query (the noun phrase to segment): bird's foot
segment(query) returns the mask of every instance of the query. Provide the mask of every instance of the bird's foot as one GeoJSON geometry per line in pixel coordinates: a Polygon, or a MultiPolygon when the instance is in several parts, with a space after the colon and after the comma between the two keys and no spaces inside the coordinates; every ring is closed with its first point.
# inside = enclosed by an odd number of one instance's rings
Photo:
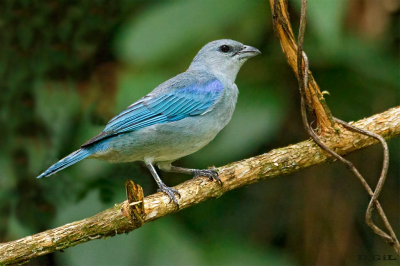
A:
{"type": "Polygon", "coordinates": [[[210,181],[213,181],[215,179],[222,187],[222,182],[219,177],[218,172],[215,170],[211,169],[197,170],[198,169],[194,170],[194,178],[201,176],[204,176],[209,177],[210,181]]]}
{"type": "Polygon", "coordinates": [[[179,209],[179,205],[177,199],[175,197],[174,193],[177,194],[181,199],[181,196],[178,190],[174,189],[169,187],[164,184],[161,184],[159,189],[156,191],[161,192],[163,192],[167,194],[170,199],[169,204],[172,200],[179,209]]]}

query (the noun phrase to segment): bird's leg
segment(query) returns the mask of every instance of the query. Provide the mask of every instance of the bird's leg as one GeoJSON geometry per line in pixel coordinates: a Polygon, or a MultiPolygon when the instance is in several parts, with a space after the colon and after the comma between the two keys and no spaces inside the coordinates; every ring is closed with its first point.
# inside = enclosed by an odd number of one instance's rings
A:
{"type": "Polygon", "coordinates": [[[152,175],[159,187],[159,191],[166,193],[169,197],[170,198],[170,202],[173,201],[178,207],[179,209],[179,205],[177,200],[174,195],[175,192],[179,197],[181,197],[180,192],[179,194],[178,190],[171,188],[166,185],[162,181],[158,175],[154,167],[151,163],[149,163],[145,165],[147,166],[147,167],[150,171],[152,175]]]}
{"type": "Polygon", "coordinates": [[[201,170],[197,169],[193,169],[178,167],[170,165],[172,164],[167,164],[159,163],[158,166],[160,169],[165,171],[172,172],[187,174],[190,174],[194,176],[194,178],[201,176],[206,176],[207,178],[208,176],[211,181],[216,180],[222,185],[222,181],[220,179],[216,170],[212,169],[205,169],[201,170]]]}

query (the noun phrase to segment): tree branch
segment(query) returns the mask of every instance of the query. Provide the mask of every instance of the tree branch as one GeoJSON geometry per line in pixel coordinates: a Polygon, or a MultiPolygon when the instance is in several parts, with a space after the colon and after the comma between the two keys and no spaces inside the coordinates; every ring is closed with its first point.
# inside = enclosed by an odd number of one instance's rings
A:
{"type": "Polygon", "coordinates": [[[301,95],[301,111],[303,123],[308,134],[315,142],[321,148],[346,165],[360,181],[368,193],[371,197],[366,213],[366,224],[371,227],[374,232],[379,235],[400,255],[400,244],[378,200],[386,178],[389,162],[389,152],[386,141],[379,135],[373,133],[366,130],[362,130],[345,122],[333,117],[327,105],[324,100],[317,84],[314,80],[309,83],[309,77],[313,78],[309,68],[308,58],[303,50],[303,46],[306,24],[307,20],[306,16],[307,12],[307,0],[301,0],[301,11],[299,33],[296,47],[293,33],[290,24],[286,1],[282,0],[270,0],[273,16],[273,23],[275,33],[279,39],[283,50],[298,79],[300,93],[301,95]],[[381,142],[383,150],[383,165],[380,177],[377,185],[374,192],[364,178],[353,164],[325,145],[320,136],[327,132],[339,131],[340,129],[339,125],[348,129],[374,138],[381,142]],[[386,228],[390,232],[388,234],[377,226],[372,219],[372,211],[376,208],[386,228]],[[308,121],[307,114],[307,110],[315,115],[317,122],[317,126],[321,130],[320,134],[315,133],[308,121]],[[293,59],[293,53],[297,53],[297,58],[293,59]],[[297,72],[293,65],[295,62],[297,66],[297,72]],[[329,119],[331,125],[326,123],[329,119]],[[335,126],[334,122],[339,123],[335,126]]]}
{"type": "MultiPolygon", "coordinates": [[[[201,177],[187,181],[175,187],[183,195],[179,200],[180,210],[194,205],[211,198],[219,197],[228,191],[254,183],[261,180],[295,172],[311,166],[333,160],[331,156],[320,148],[311,139],[300,143],[271,151],[267,153],[224,166],[217,169],[223,182],[223,187],[216,182],[210,182],[208,178],[201,177]]],[[[88,218],[17,240],[6,243],[0,244],[0,264],[12,264],[25,262],[32,258],[64,249],[95,239],[129,232],[143,225],[137,215],[128,215],[132,206],[137,206],[132,197],[130,206],[127,201],[117,204],[113,207],[88,218]],[[134,221],[132,217],[137,217],[134,221]]],[[[400,135],[400,106],[354,123],[356,127],[370,131],[389,139],[400,135]]],[[[344,155],[377,143],[376,139],[358,134],[347,130],[341,130],[339,134],[326,132],[322,138],[325,144],[339,154],[344,155]]],[[[177,211],[174,204],[169,204],[169,198],[163,193],[157,193],[144,198],[144,213],[139,213],[144,223],[152,221],[177,211]]],[[[140,186],[136,195],[140,198],[140,186]]]]}
{"type": "MultiPolygon", "coordinates": [[[[278,37],[283,51],[287,59],[288,64],[292,69],[298,79],[299,79],[299,70],[297,64],[297,53],[298,49],[289,19],[289,14],[286,8],[286,1],[282,0],[269,0],[272,10],[274,31],[276,36],[278,37]]],[[[332,131],[335,124],[329,109],[326,104],[322,93],[321,93],[318,85],[314,79],[311,71],[307,71],[308,79],[308,84],[301,93],[305,96],[307,107],[311,107],[315,115],[317,122],[322,132],[328,131],[332,131]]],[[[305,27],[305,23],[303,23],[302,27],[305,27]]],[[[298,36],[302,38],[305,36],[298,36]]]]}

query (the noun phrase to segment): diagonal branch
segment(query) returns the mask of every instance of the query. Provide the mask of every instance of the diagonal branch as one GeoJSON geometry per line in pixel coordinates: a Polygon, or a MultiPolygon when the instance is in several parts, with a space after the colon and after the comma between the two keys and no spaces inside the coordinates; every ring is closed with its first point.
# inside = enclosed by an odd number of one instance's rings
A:
{"type": "MultiPolygon", "coordinates": [[[[295,172],[314,165],[335,160],[328,153],[320,148],[310,139],[297,144],[274,150],[264,154],[224,166],[217,169],[223,182],[222,188],[217,182],[210,182],[208,178],[201,177],[187,181],[175,187],[183,195],[179,200],[180,210],[192,206],[209,199],[219,197],[228,191],[254,183],[261,180],[295,172]]],[[[13,264],[25,262],[32,258],[64,249],[95,239],[129,232],[141,226],[141,221],[132,221],[131,216],[126,214],[130,212],[130,206],[136,206],[135,197],[130,204],[126,201],[91,217],[14,241],[0,244],[0,264],[13,264]]],[[[400,136],[400,106],[352,124],[357,127],[380,135],[386,139],[400,136]]],[[[325,144],[339,154],[344,155],[377,143],[376,139],[355,133],[344,129],[339,134],[333,133],[326,133],[322,138],[325,144]]],[[[140,214],[144,223],[152,221],[177,211],[174,204],[169,204],[169,199],[164,193],[157,193],[144,198],[144,213],[140,214]]],[[[136,193],[140,199],[140,188],[135,187],[136,193]]]]}

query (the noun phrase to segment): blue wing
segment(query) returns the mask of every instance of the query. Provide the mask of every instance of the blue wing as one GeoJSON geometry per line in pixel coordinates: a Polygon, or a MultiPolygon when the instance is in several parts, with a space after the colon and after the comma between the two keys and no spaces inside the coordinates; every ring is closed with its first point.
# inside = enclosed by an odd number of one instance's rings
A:
{"type": "Polygon", "coordinates": [[[218,101],[222,93],[223,87],[222,83],[218,80],[214,79],[205,84],[195,84],[178,89],[171,92],[155,96],[149,95],[131,105],[111,120],[100,134],[81,146],[84,147],[98,141],[109,137],[118,134],[136,130],[153,125],[176,121],[191,116],[200,115],[204,113],[218,101]]]}

